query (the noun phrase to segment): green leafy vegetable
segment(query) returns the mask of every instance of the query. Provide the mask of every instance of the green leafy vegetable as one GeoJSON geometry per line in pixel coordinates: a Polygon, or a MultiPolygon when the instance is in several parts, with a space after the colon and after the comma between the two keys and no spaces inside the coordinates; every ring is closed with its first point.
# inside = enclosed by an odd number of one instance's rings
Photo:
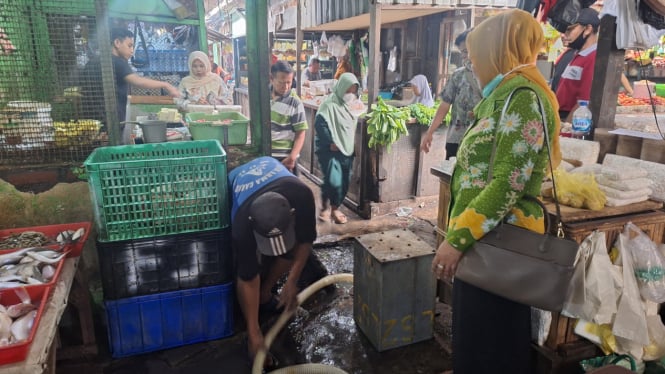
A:
{"type": "Polygon", "coordinates": [[[386,146],[388,151],[390,151],[390,146],[398,139],[401,134],[407,134],[406,122],[409,118],[409,111],[400,109],[386,103],[379,97],[377,103],[371,105],[372,111],[366,115],[368,127],[367,131],[370,136],[368,143],[369,148],[377,148],[380,146],[386,146]]]}
{"type": "Polygon", "coordinates": [[[410,112],[410,116],[415,119],[418,124],[426,126],[430,126],[431,123],[435,115],[438,106],[430,107],[432,108],[426,106],[421,103],[414,103],[407,107],[410,112]]]}

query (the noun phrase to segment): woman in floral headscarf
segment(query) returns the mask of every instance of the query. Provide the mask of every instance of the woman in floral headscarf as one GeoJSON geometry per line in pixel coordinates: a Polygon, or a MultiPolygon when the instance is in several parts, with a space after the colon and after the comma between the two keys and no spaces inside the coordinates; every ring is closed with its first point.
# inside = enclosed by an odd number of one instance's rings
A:
{"type": "MultiPolygon", "coordinates": [[[[538,196],[548,163],[547,149],[544,143],[543,119],[537,104],[537,94],[545,109],[554,168],[560,163],[558,106],[555,96],[534,64],[544,42],[541,26],[529,13],[521,10],[510,10],[487,19],[470,32],[466,41],[474,74],[482,90],[483,98],[474,109],[475,120],[461,142],[451,183],[452,202],[446,239],[439,247],[432,263],[433,272],[440,278],[452,279],[460,259],[476,242],[503,220],[542,234],[545,230],[544,213],[540,206],[528,198],[538,196]],[[501,113],[505,102],[516,88],[529,88],[516,91],[510,100],[503,119],[501,113]],[[488,181],[488,172],[491,165],[493,177],[488,181]]],[[[453,285],[453,369],[454,374],[511,373],[533,373],[530,363],[530,307],[495,295],[455,278],[453,285]]]]}
{"type": "Polygon", "coordinates": [[[209,58],[205,53],[198,51],[190,53],[188,60],[188,64],[190,71],[190,75],[182,79],[179,85],[179,89],[183,94],[183,99],[188,101],[193,104],[210,105],[227,105],[233,103],[229,89],[220,76],[211,72],[211,66],[209,58]]]}

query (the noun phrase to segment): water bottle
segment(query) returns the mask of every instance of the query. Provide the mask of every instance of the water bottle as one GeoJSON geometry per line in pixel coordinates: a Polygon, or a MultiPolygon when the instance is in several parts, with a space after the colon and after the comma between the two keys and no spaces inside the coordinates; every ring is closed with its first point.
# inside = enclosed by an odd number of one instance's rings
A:
{"type": "Polygon", "coordinates": [[[572,137],[579,139],[588,139],[592,128],[592,114],[588,107],[588,101],[584,100],[578,100],[579,107],[574,111],[572,119],[572,137]]]}

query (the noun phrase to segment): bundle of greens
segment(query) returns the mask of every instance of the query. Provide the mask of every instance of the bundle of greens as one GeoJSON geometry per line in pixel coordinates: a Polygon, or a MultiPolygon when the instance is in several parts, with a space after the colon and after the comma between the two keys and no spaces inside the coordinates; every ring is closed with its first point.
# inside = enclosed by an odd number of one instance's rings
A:
{"type": "Polygon", "coordinates": [[[435,115],[438,106],[430,107],[432,108],[426,106],[421,103],[414,103],[407,107],[410,113],[410,117],[414,118],[418,124],[426,126],[430,126],[431,123],[435,115]]]}
{"type": "Polygon", "coordinates": [[[377,148],[380,146],[386,146],[388,151],[390,151],[390,146],[398,139],[401,134],[407,134],[406,122],[409,118],[409,111],[400,109],[386,103],[379,97],[377,103],[372,105],[372,111],[366,115],[368,127],[367,131],[370,136],[368,143],[369,148],[377,148]]]}

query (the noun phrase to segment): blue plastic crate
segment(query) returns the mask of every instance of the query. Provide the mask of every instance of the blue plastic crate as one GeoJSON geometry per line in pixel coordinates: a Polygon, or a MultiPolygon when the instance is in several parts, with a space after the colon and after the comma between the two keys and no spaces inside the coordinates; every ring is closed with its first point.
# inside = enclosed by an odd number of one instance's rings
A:
{"type": "Polygon", "coordinates": [[[110,350],[113,358],[125,357],[195,343],[227,337],[233,334],[233,291],[232,282],[223,285],[158,294],[111,301],[105,301],[110,350]]]}

